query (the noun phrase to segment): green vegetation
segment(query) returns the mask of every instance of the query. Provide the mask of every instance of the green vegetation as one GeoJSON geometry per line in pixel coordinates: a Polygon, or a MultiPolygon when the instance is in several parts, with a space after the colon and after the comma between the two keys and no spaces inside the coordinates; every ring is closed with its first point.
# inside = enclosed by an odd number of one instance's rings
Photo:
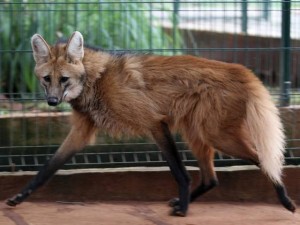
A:
{"type": "MultiPolygon", "coordinates": [[[[10,1],[0,0],[0,19],[1,23],[0,32],[0,93],[19,93],[19,97],[27,97],[25,93],[35,93],[40,91],[38,83],[33,73],[34,64],[31,53],[30,42],[30,37],[35,33],[41,33],[49,43],[55,43],[58,38],[67,39],[75,30],[79,30],[85,37],[85,42],[105,49],[116,50],[120,49],[145,50],[151,51],[157,49],[180,48],[181,41],[177,41],[173,44],[173,38],[157,25],[157,20],[153,13],[153,7],[168,7],[172,9],[172,2],[168,5],[152,3],[142,3],[126,1],[119,0],[115,1],[92,1],[66,0],[61,1],[43,0],[39,1],[33,0],[10,1]]],[[[172,22],[172,10],[168,10],[169,16],[172,22]]]]}

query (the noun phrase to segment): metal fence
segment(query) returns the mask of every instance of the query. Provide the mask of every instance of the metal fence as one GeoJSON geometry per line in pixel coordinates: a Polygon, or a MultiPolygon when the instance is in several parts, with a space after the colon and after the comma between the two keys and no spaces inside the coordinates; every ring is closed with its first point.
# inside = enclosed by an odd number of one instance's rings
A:
{"type": "MultiPolygon", "coordinates": [[[[0,0],[0,171],[35,170],[52,154],[67,134],[69,126],[67,120],[70,108],[67,104],[53,110],[46,105],[41,90],[33,73],[33,61],[30,46],[30,37],[35,33],[41,33],[50,44],[61,38],[66,39],[73,31],[78,30],[83,33],[86,43],[100,47],[108,51],[131,51],[137,53],[148,53],[169,55],[180,54],[189,54],[223,61],[240,63],[253,70],[270,90],[277,104],[283,106],[293,106],[284,114],[288,140],[286,160],[291,164],[299,164],[299,145],[300,135],[298,131],[298,108],[300,97],[298,90],[300,86],[300,1],[244,0],[213,1],[209,0],[195,1],[182,0],[172,1],[142,1],[108,0],[94,1],[74,0],[44,1],[26,0],[12,1],[0,0]]],[[[147,166],[164,165],[164,160],[154,144],[145,139],[121,140],[113,140],[103,134],[99,134],[96,143],[72,159],[64,168],[85,167],[147,166]]],[[[189,165],[195,165],[196,161],[180,138],[175,137],[184,162],[189,165]]],[[[248,162],[227,157],[217,153],[215,161],[216,166],[244,164],[248,162]]]]}

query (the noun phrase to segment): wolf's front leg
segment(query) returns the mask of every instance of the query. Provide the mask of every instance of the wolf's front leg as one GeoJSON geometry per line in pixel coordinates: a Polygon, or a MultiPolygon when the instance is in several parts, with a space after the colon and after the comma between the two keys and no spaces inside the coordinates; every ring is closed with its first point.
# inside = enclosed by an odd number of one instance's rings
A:
{"type": "Polygon", "coordinates": [[[38,173],[18,194],[7,200],[7,205],[12,206],[19,204],[24,200],[34,191],[41,186],[50,179],[59,168],[75,154],[75,152],[71,150],[67,149],[69,150],[63,149],[63,150],[67,151],[66,154],[62,155],[61,152],[62,148],[60,148],[52,158],[47,162],[45,164],[39,171],[38,173]]]}
{"type": "Polygon", "coordinates": [[[171,214],[178,216],[184,216],[186,215],[190,199],[190,190],[189,192],[190,184],[190,178],[183,164],[179,155],[174,141],[170,132],[167,124],[162,122],[152,131],[152,135],[167,161],[169,165],[171,172],[178,184],[179,192],[179,199],[178,204],[174,205],[171,214]]]}
{"type": "Polygon", "coordinates": [[[69,134],[61,146],[50,160],[43,166],[35,177],[17,194],[11,198],[6,201],[7,205],[11,206],[15,206],[19,204],[25,200],[31,193],[41,186],[50,179],[59,168],[66,162],[77,152],[83,149],[84,147],[89,141],[91,137],[95,131],[95,127],[88,121],[77,115],[77,119],[74,124],[69,134]]]}

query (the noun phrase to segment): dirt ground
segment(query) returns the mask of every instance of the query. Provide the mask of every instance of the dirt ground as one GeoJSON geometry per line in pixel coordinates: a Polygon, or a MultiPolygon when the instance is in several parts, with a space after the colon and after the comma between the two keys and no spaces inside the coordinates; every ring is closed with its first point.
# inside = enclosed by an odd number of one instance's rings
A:
{"type": "Polygon", "coordinates": [[[279,205],[252,203],[197,203],[191,204],[187,217],[172,217],[168,215],[169,209],[165,202],[117,202],[95,203],[76,203],[58,202],[54,203],[26,202],[14,208],[7,207],[4,203],[0,203],[0,224],[3,225],[94,225],[121,225],[125,224],[132,225],[200,225],[198,224],[213,225],[285,225],[300,224],[300,213],[293,214],[284,209],[279,205]]]}

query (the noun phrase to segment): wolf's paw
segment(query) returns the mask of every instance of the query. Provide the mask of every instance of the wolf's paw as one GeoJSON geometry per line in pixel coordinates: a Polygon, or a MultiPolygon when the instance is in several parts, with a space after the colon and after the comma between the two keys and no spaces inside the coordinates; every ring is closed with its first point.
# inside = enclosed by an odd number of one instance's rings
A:
{"type": "Polygon", "coordinates": [[[187,210],[187,205],[186,207],[180,206],[182,205],[179,199],[180,198],[174,198],[172,199],[168,202],[168,204],[171,208],[172,206],[172,209],[170,213],[170,215],[175,216],[179,216],[183,217],[186,216],[187,210]]]}
{"type": "Polygon", "coordinates": [[[6,199],[6,203],[8,206],[12,206],[13,207],[17,205],[19,203],[17,202],[13,199],[8,199],[7,201],[6,199]]]}
{"type": "Polygon", "coordinates": [[[179,198],[174,198],[170,200],[169,199],[168,205],[171,207],[179,206],[180,202],[179,198]]]}
{"type": "Polygon", "coordinates": [[[13,207],[21,203],[22,202],[21,197],[22,197],[21,194],[19,194],[15,196],[7,200],[6,199],[6,203],[8,206],[12,206],[13,207]]]}
{"type": "Polygon", "coordinates": [[[170,213],[171,216],[176,216],[185,217],[187,212],[187,209],[181,209],[183,208],[179,205],[175,205],[177,206],[173,206],[173,208],[170,213]]]}

